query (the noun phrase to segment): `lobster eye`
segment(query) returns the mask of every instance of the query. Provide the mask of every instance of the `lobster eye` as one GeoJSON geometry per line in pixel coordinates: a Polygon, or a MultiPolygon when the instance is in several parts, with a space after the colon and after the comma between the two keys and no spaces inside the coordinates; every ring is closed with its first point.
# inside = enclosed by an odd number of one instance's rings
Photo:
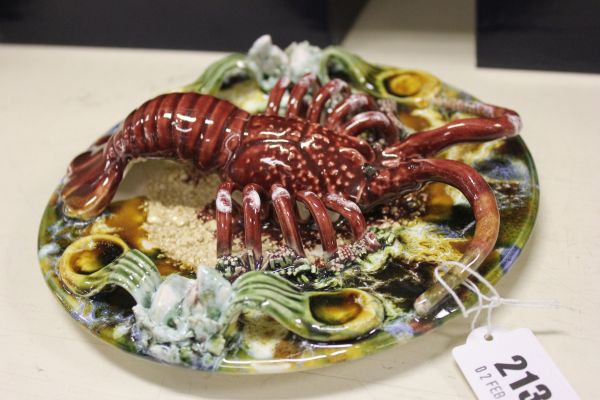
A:
{"type": "Polygon", "coordinates": [[[372,165],[366,163],[362,165],[362,172],[364,173],[367,180],[370,180],[375,177],[378,173],[377,169],[372,165]]]}
{"type": "Polygon", "coordinates": [[[408,72],[403,72],[388,77],[384,80],[385,88],[389,93],[400,97],[413,96],[419,93],[423,85],[423,82],[420,76],[414,73],[408,72]]]}

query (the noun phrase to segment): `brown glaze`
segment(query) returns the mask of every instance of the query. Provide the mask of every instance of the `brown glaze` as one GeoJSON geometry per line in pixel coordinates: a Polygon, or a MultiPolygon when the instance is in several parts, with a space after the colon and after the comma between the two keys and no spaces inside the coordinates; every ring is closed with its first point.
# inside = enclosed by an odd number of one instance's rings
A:
{"type": "Polygon", "coordinates": [[[311,312],[315,319],[319,321],[334,325],[341,325],[355,318],[361,312],[362,308],[356,293],[323,293],[323,294],[312,296],[309,304],[311,312]]]}
{"type": "Polygon", "coordinates": [[[147,215],[145,207],[145,199],[141,197],[131,199],[112,203],[109,207],[109,215],[103,222],[109,227],[113,233],[117,233],[126,243],[132,247],[140,249],[144,247],[143,242],[147,236],[147,234],[143,227],[147,215]]]}
{"type": "Polygon", "coordinates": [[[356,240],[363,237],[366,226],[361,210],[418,189],[431,180],[456,186],[467,197],[473,209],[476,221],[475,234],[461,261],[475,269],[494,247],[499,227],[499,216],[494,195],[485,180],[472,168],[460,162],[428,158],[456,143],[485,141],[517,135],[521,121],[514,111],[481,103],[472,103],[455,100],[438,101],[440,107],[456,111],[465,111],[482,117],[454,121],[435,129],[416,133],[401,141],[399,127],[387,110],[383,110],[372,98],[364,94],[351,94],[346,82],[334,80],[321,87],[315,75],[306,74],[291,89],[289,80],[281,79],[270,94],[265,114],[253,116],[229,103],[211,96],[194,93],[176,93],[159,96],[145,103],[128,116],[116,134],[101,139],[71,163],[61,193],[65,213],[73,217],[90,218],[100,214],[112,199],[128,162],[139,157],[159,157],[187,161],[203,172],[218,171],[223,181],[217,196],[217,246],[219,256],[231,253],[233,191],[242,190],[245,245],[258,261],[261,256],[261,217],[267,216],[272,203],[286,243],[299,254],[304,253],[295,215],[295,200],[304,203],[317,225],[325,254],[332,255],[336,249],[335,233],[326,209],[334,210],[348,220],[356,240]],[[356,136],[366,130],[374,131],[384,138],[388,146],[381,152],[356,136]],[[285,116],[281,116],[281,101],[290,89],[285,116]],[[304,99],[310,93],[313,100],[309,105],[304,99]],[[324,110],[335,100],[330,113],[324,110]]]}

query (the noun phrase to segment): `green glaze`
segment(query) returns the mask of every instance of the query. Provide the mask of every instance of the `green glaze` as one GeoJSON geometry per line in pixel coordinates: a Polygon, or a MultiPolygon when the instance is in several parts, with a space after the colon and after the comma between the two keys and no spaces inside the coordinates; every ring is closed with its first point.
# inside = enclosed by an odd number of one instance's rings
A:
{"type": "Polygon", "coordinates": [[[380,326],[384,318],[384,310],[379,300],[364,291],[352,288],[348,288],[331,292],[302,292],[288,281],[278,276],[259,272],[249,272],[236,281],[234,288],[234,300],[232,304],[232,309],[235,314],[235,308],[252,308],[271,316],[290,331],[304,338],[317,341],[336,341],[352,339],[366,334],[380,326]]]}
{"type": "Polygon", "coordinates": [[[246,61],[246,56],[238,53],[234,53],[210,65],[198,79],[189,85],[185,86],[182,90],[189,91],[193,91],[203,94],[217,95],[225,79],[232,74],[241,72],[250,73],[250,70],[246,61]]]}
{"type": "Polygon", "coordinates": [[[63,282],[70,292],[78,296],[91,297],[110,287],[119,286],[131,294],[138,305],[149,306],[152,295],[157,289],[160,282],[160,274],[152,261],[145,255],[137,249],[131,249],[120,239],[116,236],[110,235],[91,235],[79,239],[71,244],[65,251],[59,261],[59,273],[63,282]],[[104,266],[101,252],[109,253],[116,248],[119,253],[117,257],[113,259],[111,254],[107,255],[112,259],[104,266]]]}
{"type": "Polygon", "coordinates": [[[326,81],[330,79],[330,72],[339,73],[357,88],[378,98],[391,99],[401,104],[421,108],[427,106],[432,99],[440,93],[442,85],[439,79],[424,71],[379,66],[368,63],[358,56],[336,47],[325,48],[319,71],[321,79],[326,81]]]}

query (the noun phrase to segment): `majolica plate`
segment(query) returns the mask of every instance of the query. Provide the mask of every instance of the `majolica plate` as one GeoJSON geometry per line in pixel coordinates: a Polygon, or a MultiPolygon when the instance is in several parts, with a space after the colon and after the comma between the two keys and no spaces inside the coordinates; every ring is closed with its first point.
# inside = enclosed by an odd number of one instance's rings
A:
{"type": "MultiPolygon", "coordinates": [[[[163,363],[222,372],[247,373],[298,371],[360,357],[405,341],[429,331],[457,314],[456,304],[448,298],[430,315],[417,315],[414,300],[434,284],[433,269],[441,263],[460,260],[474,232],[474,217],[469,203],[460,191],[441,183],[431,183],[418,190],[373,208],[366,216],[367,231],[377,246],[353,243],[349,227],[333,215],[340,251],[334,261],[323,261],[323,251],[315,225],[303,225],[301,232],[305,253],[302,257],[284,249],[280,229],[265,220],[262,239],[263,258],[255,271],[241,271],[232,257],[217,257],[216,215],[224,206],[214,205],[219,181],[216,175],[203,175],[188,165],[162,160],[146,160],[130,165],[113,201],[100,215],[93,218],[73,218],[66,215],[59,195],[63,182],[48,202],[39,231],[39,261],[48,286],[73,318],[104,341],[128,352],[163,363]]],[[[266,37],[260,38],[247,54],[233,54],[209,66],[197,81],[181,89],[223,98],[253,115],[267,109],[268,92],[283,75],[295,81],[305,72],[314,72],[323,84],[337,77],[351,84],[353,92],[393,101],[395,114],[406,135],[472,116],[468,110],[449,112],[438,99],[473,102],[477,99],[420,70],[374,65],[340,48],[319,49],[306,43],[294,43],[283,52],[266,37]]],[[[437,157],[464,162],[483,175],[496,197],[501,223],[496,246],[478,270],[490,283],[495,283],[507,273],[521,252],[532,230],[538,206],[539,192],[534,162],[520,136],[480,143],[453,145],[437,157]]],[[[233,254],[244,254],[243,229],[234,229],[232,240],[233,254]]],[[[466,302],[472,301],[467,291],[458,291],[466,302]]],[[[109,137],[118,131],[118,125],[105,133],[109,137]]]]}

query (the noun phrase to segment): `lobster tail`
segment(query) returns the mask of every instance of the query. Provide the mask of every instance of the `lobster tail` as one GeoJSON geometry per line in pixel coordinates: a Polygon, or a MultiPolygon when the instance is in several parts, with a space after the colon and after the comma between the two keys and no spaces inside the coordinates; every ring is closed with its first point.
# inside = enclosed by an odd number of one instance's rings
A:
{"type": "Polygon", "coordinates": [[[99,215],[108,205],[114,196],[122,177],[125,163],[114,160],[107,160],[104,151],[94,151],[90,150],[76,157],[71,163],[68,169],[64,184],[60,192],[63,203],[63,212],[70,217],[86,219],[99,215]]]}
{"type": "Polygon", "coordinates": [[[156,97],[146,102],[129,114],[120,128],[112,135],[103,137],[86,152],[76,157],[70,165],[61,194],[65,214],[72,217],[87,219],[99,215],[108,205],[114,196],[123,175],[124,169],[131,160],[146,157],[157,157],[191,162],[196,167],[207,172],[223,168],[233,155],[237,148],[240,136],[249,120],[249,114],[230,103],[211,96],[194,93],[171,93],[156,97]]]}
{"type": "MultiPolygon", "coordinates": [[[[457,161],[438,159],[411,160],[412,178],[420,182],[435,181],[446,183],[459,189],[465,196],[471,205],[476,222],[474,234],[463,254],[460,262],[475,271],[493,250],[498,236],[500,224],[500,218],[495,197],[490,187],[480,174],[470,166],[457,161]]],[[[415,309],[418,314],[424,316],[429,314],[437,308],[443,300],[449,296],[449,292],[437,281],[435,284],[417,298],[415,302],[415,309]]],[[[461,284],[469,275],[467,271],[452,269],[443,278],[450,287],[454,288],[461,284]]]]}

